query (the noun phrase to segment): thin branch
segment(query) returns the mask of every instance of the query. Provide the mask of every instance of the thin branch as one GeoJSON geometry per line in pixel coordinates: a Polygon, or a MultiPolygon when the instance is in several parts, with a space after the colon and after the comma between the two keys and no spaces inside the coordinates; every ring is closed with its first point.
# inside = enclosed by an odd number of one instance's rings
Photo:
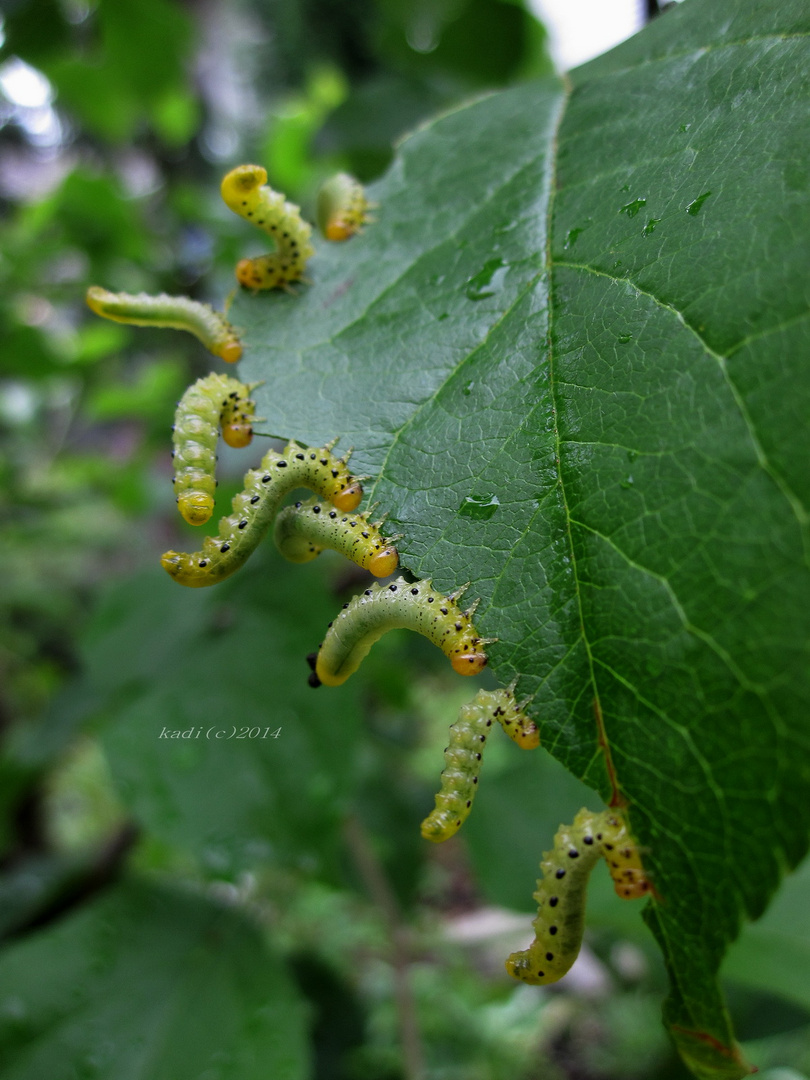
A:
{"type": "Polygon", "coordinates": [[[411,988],[409,973],[409,953],[406,935],[395,896],[373,847],[370,836],[361,821],[355,816],[350,816],[345,823],[344,829],[346,841],[365,887],[374,903],[381,912],[390,942],[390,959],[394,975],[394,993],[403,1058],[405,1080],[423,1080],[425,1074],[421,1038],[414,999],[411,988]]]}

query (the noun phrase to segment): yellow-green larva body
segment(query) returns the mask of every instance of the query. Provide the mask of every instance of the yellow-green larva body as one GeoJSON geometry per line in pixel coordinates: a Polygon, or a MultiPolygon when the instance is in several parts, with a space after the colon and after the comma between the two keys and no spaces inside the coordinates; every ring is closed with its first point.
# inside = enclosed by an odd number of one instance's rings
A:
{"type": "Polygon", "coordinates": [[[640,850],[630,833],[625,820],[620,813],[613,811],[609,816],[611,820],[603,840],[603,851],[617,895],[623,899],[637,899],[651,894],[653,890],[649,879],[643,867],[640,850]]]}
{"type": "Polygon", "coordinates": [[[514,698],[513,687],[492,691],[480,690],[472,701],[462,706],[455,723],[451,726],[448,745],[444,752],[445,768],[441,777],[441,789],[435,797],[435,808],[421,824],[421,833],[424,838],[438,843],[447,840],[456,833],[470,813],[477,788],[486,740],[494,721],[500,722],[507,734],[523,748],[533,748],[539,746],[539,735],[536,725],[521,711],[514,698]]]}
{"type": "Polygon", "coordinates": [[[90,286],[86,294],[86,302],[95,313],[112,321],[133,325],[184,330],[196,336],[208,350],[228,363],[234,363],[242,357],[242,346],[237,333],[224,316],[207,305],[184,296],[114,293],[97,286],[90,286]]]}
{"type": "Polygon", "coordinates": [[[627,827],[621,814],[612,809],[597,814],[582,808],[571,826],[562,825],[555,836],[553,849],[545,854],[541,864],[542,876],[538,881],[534,897],[538,904],[538,914],[533,923],[535,939],[528,949],[511,954],[506,962],[507,971],[514,977],[529,984],[548,984],[558,981],[568,972],[579,954],[584,930],[586,889],[591,870],[601,856],[609,857],[619,843],[628,841],[627,827]]]}
{"type": "Polygon", "coordinates": [[[450,596],[445,596],[433,590],[428,580],[409,584],[404,578],[399,578],[389,585],[373,585],[348,603],[331,624],[317,655],[314,668],[315,682],[331,686],[340,685],[354,673],[375,642],[390,629],[401,627],[413,630],[428,638],[445,653],[458,673],[468,675],[480,673],[488,660],[482,646],[487,643],[477,632],[472,621],[473,610],[464,613],[455,602],[463,589],[450,596]]]}
{"type": "Polygon", "coordinates": [[[296,488],[307,487],[344,510],[354,509],[362,497],[362,486],[347,470],[345,460],[338,460],[331,452],[331,445],[321,449],[303,448],[291,441],[280,455],[272,450],[266,453],[258,469],[248,471],[244,478],[245,488],[232,499],[232,513],[220,519],[218,536],[205,538],[202,550],[190,554],[171,551],[165,553],[161,561],[164,568],[178,583],[191,587],[202,587],[215,584],[239,569],[269,530],[283,498],[296,488]]]}
{"type": "Polygon", "coordinates": [[[317,211],[318,225],[325,238],[330,241],[342,242],[356,234],[369,219],[368,214],[371,205],[367,200],[364,187],[353,177],[346,173],[338,173],[323,184],[318,192],[317,211]]]}
{"type": "Polygon", "coordinates": [[[381,535],[378,525],[369,521],[369,513],[348,513],[339,511],[330,503],[322,499],[315,498],[305,502],[298,502],[281,510],[276,518],[274,529],[274,539],[281,554],[292,562],[305,563],[317,557],[325,547],[342,554],[377,577],[388,577],[398,566],[398,554],[392,542],[381,535]]]}
{"type": "Polygon", "coordinates": [[[221,195],[227,207],[261,229],[273,238],[276,248],[272,254],[239,261],[236,270],[237,279],[244,287],[252,289],[282,288],[303,278],[307,261],[315,253],[310,241],[312,227],[301,218],[300,208],[267,185],[267,171],[259,165],[241,165],[227,173],[221,184],[221,195]]]}
{"type": "Polygon", "coordinates": [[[220,426],[225,440],[231,445],[243,446],[248,444],[252,435],[251,422],[255,406],[249,395],[252,388],[229,376],[214,373],[198,380],[187,389],[178,403],[173,430],[174,490],[180,513],[189,524],[201,525],[208,521],[214,509],[216,447],[220,426]]]}

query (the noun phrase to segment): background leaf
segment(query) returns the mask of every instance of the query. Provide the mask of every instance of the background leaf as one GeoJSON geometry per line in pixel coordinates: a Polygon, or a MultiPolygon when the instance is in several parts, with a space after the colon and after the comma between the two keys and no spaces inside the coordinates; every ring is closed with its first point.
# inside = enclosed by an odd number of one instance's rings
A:
{"type": "Polygon", "coordinates": [[[56,1080],[75,1078],[79,1069],[98,1078],[148,1077],[152,1080],[191,1080],[202,1075],[233,1080],[258,1080],[272,1074],[293,1079],[306,1077],[303,1012],[291,982],[261,934],[244,916],[212,899],[132,879],[40,935],[9,947],[0,960],[0,1061],[8,1079],[46,1075],[56,1080]]]}

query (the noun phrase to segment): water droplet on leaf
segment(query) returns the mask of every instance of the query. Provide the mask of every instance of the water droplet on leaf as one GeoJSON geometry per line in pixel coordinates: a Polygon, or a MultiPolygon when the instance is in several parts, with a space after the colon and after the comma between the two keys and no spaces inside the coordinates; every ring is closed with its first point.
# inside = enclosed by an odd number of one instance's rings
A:
{"type": "Polygon", "coordinates": [[[638,213],[646,204],[646,199],[636,199],[622,206],[619,213],[626,213],[629,218],[635,217],[638,213]]]}
{"type": "Polygon", "coordinates": [[[587,219],[586,223],[582,226],[572,228],[568,231],[564,245],[565,250],[572,248],[578,238],[592,223],[592,219],[587,219]]]}
{"type": "Polygon", "coordinates": [[[504,279],[508,268],[501,258],[495,257],[487,261],[479,272],[468,280],[465,287],[465,295],[472,300],[481,300],[493,296],[503,285],[504,279]]]}
{"type": "Polygon", "coordinates": [[[686,212],[693,216],[697,215],[700,211],[703,204],[712,193],[711,191],[706,191],[686,206],[686,212]]]}
{"type": "Polygon", "coordinates": [[[487,520],[493,516],[501,503],[496,494],[486,494],[484,495],[469,495],[464,498],[458,510],[459,515],[472,518],[476,520],[487,520]]]}

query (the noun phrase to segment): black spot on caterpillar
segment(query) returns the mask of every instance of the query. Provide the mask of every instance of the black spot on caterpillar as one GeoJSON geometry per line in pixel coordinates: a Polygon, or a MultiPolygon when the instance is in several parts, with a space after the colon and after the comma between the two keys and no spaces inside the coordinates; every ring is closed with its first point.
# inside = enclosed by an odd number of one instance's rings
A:
{"type": "Polygon", "coordinates": [[[638,899],[655,892],[643,868],[640,851],[635,841],[630,834],[623,816],[614,810],[608,813],[612,830],[603,834],[603,851],[617,895],[623,899],[638,899]]]}
{"type": "Polygon", "coordinates": [[[228,363],[234,363],[242,357],[242,346],[236,332],[224,316],[207,305],[183,296],[113,293],[97,286],[90,286],[86,294],[86,303],[96,314],[116,322],[134,325],[171,328],[188,331],[198,338],[208,350],[228,363]]]}
{"type": "Polygon", "coordinates": [[[340,511],[323,499],[315,498],[307,502],[298,502],[281,510],[276,519],[274,530],[274,539],[281,554],[292,562],[303,563],[313,560],[325,548],[336,550],[377,577],[388,577],[398,566],[398,554],[393,542],[397,537],[385,540],[378,529],[382,522],[371,523],[367,512],[360,514],[340,511]]]}
{"type": "Polygon", "coordinates": [[[291,282],[302,280],[308,259],[315,253],[310,241],[312,228],[301,218],[300,207],[285,200],[284,196],[267,186],[267,172],[263,167],[255,165],[241,165],[227,173],[221,184],[221,196],[230,209],[261,229],[273,238],[276,248],[273,253],[255,258],[239,260],[236,270],[237,279],[245,288],[260,289],[286,288],[291,282]]]}
{"type": "Polygon", "coordinates": [[[339,173],[321,185],[318,195],[317,210],[318,225],[325,238],[330,241],[344,241],[356,234],[364,224],[371,220],[367,213],[372,204],[367,200],[363,186],[353,177],[346,173],[339,173]]]}
{"type": "Polygon", "coordinates": [[[624,898],[637,898],[652,891],[643,870],[637,846],[630,837],[623,816],[614,810],[595,813],[583,809],[577,815],[572,826],[561,826],[555,836],[553,849],[545,854],[540,866],[544,876],[538,880],[534,896],[538,903],[538,914],[533,923],[536,937],[528,949],[511,954],[506,962],[507,971],[516,978],[530,984],[546,984],[556,982],[570,970],[580,950],[584,928],[586,887],[591,870],[600,857],[607,857],[617,893],[624,898]],[[634,875],[630,893],[623,888],[622,872],[631,869],[634,875]]]}
{"type": "Polygon", "coordinates": [[[200,587],[215,584],[239,569],[269,530],[283,497],[297,487],[307,487],[334,504],[336,508],[348,511],[356,508],[362,497],[362,487],[358,478],[352,477],[346,466],[346,461],[335,458],[331,451],[334,441],[323,449],[305,448],[291,441],[280,455],[272,450],[265,454],[258,469],[248,471],[244,478],[245,489],[232,500],[232,513],[219,521],[219,536],[205,538],[202,550],[191,554],[168,551],[163,556],[161,562],[165,570],[179,583],[191,587],[200,587]]]}
{"type": "Polygon", "coordinates": [[[438,843],[448,839],[456,833],[470,813],[477,788],[483,753],[487,737],[494,721],[499,721],[505,732],[520,746],[526,749],[537,748],[541,742],[536,724],[525,715],[516,703],[513,683],[509,688],[492,691],[480,690],[473,700],[461,707],[457,720],[450,728],[449,742],[445,752],[445,767],[441,779],[441,790],[435,797],[435,808],[421,824],[421,833],[424,838],[438,843]]]}
{"type": "Polygon", "coordinates": [[[318,653],[311,685],[341,685],[356,670],[375,642],[390,629],[404,627],[422,634],[439,647],[451,661],[453,667],[459,674],[470,675],[480,673],[488,659],[482,646],[494,639],[482,639],[471,622],[476,605],[463,613],[455,602],[467,586],[446,597],[433,590],[428,580],[410,584],[400,577],[388,586],[374,584],[347,604],[330,626],[318,653]]]}
{"type": "Polygon", "coordinates": [[[173,431],[174,488],[179,511],[189,524],[201,525],[208,521],[214,509],[216,446],[220,426],[225,443],[234,447],[246,447],[252,439],[252,423],[255,404],[249,397],[252,387],[229,376],[213,373],[198,380],[185,391],[177,406],[173,431]]]}

